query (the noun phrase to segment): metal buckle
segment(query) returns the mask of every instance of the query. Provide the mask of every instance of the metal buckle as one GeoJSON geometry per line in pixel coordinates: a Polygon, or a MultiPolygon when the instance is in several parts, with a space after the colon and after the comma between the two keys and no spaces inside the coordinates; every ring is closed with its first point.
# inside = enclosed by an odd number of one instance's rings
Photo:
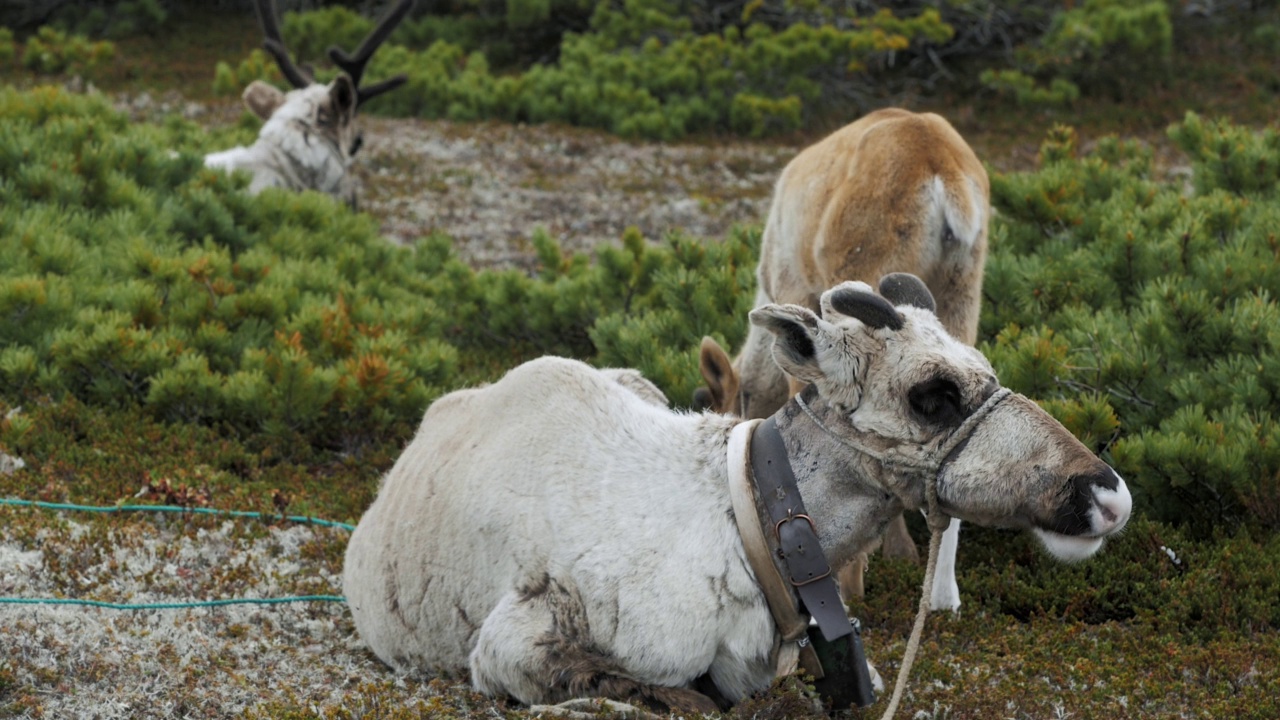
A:
{"type": "Polygon", "coordinates": [[[788,517],[778,521],[775,525],[775,538],[780,541],[780,527],[785,523],[801,518],[808,522],[815,536],[816,536],[816,526],[810,517],[805,514],[789,514],[788,517]]]}
{"type": "Polygon", "coordinates": [[[789,582],[795,587],[802,587],[824,579],[830,577],[831,571],[829,567],[826,573],[804,581],[796,581],[794,578],[788,577],[789,582]]]}
{"type": "MultiPolygon", "coordinates": [[[[816,540],[817,533],[815,524],[809,516],[805,514],[790,514],[786,517],[775,524],[775,537],[781,544],[780,530],[781,526],[786,523],[798,519],[803,519],[807,521],[816,540]]],[[[788,581],[795,587],[801,587],[821,580],[830,576],[832,571],[828,562],[827,565],[827,571],[821,575],[801,581],[798,581],[788,574],[788,581]]]]}

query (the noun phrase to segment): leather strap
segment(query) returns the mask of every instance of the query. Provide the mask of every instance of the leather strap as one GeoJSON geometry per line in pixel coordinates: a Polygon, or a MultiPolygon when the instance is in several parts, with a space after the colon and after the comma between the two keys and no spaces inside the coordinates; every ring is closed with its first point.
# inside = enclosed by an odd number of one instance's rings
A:
{"type": "Polygon", "coordinates": [[[818,680],[826,676],[808,635],[809,618],[802,615],[790,583],[779,573],[760,523],[756,500],[758,493],[749,465],[754,431],[762,421],[749,420],[735,426],[729,435],[728,456],[731,497],[735,519],[749,563],[762,590],[779,634],[774,652],[775,675],[780,677],[792,674],[799,669],[818,680]]]}
{"type": "Polygon", "coordinates": [[[808,629],[808,618],[800,614],[791,586],[778,572],[760,524],[756,501],[756,490],[748,467],[753,431],[761,420],[749,420],[735,426],[730,435],[727,458],[729,463],[731,499],[736,522],[749,563],[764,594],[768,606],[783,643],[792,643],[805,637],[808,629]]]}
{"type": "Polygon", "coordinates": [[[765,532],[773,532],[791,584],[799,595],[805,609],[816,621],[825,640],[832,641],[851,633],[852,629],[831,570],[820,545],[813,522],[806,513],[786,451],[784,442],[772,417],[757,425],[750,444],[751,466],[759,496],[772,521],[772,527],[765,532]]]}

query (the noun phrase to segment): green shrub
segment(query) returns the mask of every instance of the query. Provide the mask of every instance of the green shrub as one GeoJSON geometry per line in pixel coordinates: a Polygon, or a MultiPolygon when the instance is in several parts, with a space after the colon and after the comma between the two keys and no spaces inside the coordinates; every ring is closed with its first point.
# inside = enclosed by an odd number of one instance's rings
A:
{"type": "Polygon", "coordinates": [[[283,14],[281,30],[287,47],[297,63],[327,61],[326,51],[331,46],[337,46],[349,52],[354,50],[374,26],[374,22],[344,6],[333,6],[319,10],[306,12],[287,12],[283,14]]]}
{"type": "Polygon", "coordinates": [[[43,26],[36,34],[28,39],[21,60],[23,66],[43,74],[71,73],[90,76],[101,66],[115,56],[115,46],[107,41],[94,42],[81,35],[70,35],[51,26],[43,26]]]}
{"type": "Polygon", "coordinates": [[[1249,37],[1249,41],[1254,45],[1266,51],[1274,53],[1280,52],[1280,23],[1270,22],[1266,22],[1256,26],[1249,37]]]}
{"type": "MultiPolygon", "coordinates": [[[[873,74],[890,54],[945,41],[952,32],[935,10],[925,9],[912,18],[899,18],[887,10],[865,17],[848,12],[810,12],[781,2],[774,10],[785,14],[782,20],[758,11],[772,22],[752,21],[700,33],[680,14],[684,3],[665,0],[632,0],[597,5],[586,32],[567,32],[560,38],[556,62],[533,66],[521,74],[494,75],[486,53],[442,37],[420,52],[392,44],[375,54],[368,73],[372,79],[404,72],[410,79],[407,87],[382,99],[370,109],[379,113],[471,120],[493,118],[511,121],[560,122],[603,128],[625,136],[676,138],[695,132],[731,130],[755,136],[797,129],[809,115],[822,108],[823,97],[864,93],[870,88],[873,74]]],[[[285,16],[286,33],[299,58],[313,58],[329,44],[352,45],[368,30],[369,23],[338,7],[321,12],[285,16]]],[[[514,33],[539,24],[555,3],[507,4],[507,22],[514,33]]],[[[218,89],[244,85],[243,73],[221,64],[217,72],[218,89]]]]}
{"type": "Polygon", "coordinates": [[[1025,105],[1062,105],[1071,103],[1082,92],[1106,92],[1118,98],[1139,94],[1147,87],[1165,79],[1173,44],[1173,26],[1168,5],[1162,0],[1131,2],[1124,0],[1087,0],[1081,5],[1056,13],[1043,34],[1027,41],[1015,53],[1013,69],[983,71],[981,79],[982,84],[1025,105]]]}
{"type": "Polygon", "coordinates": [[[1280,470],[1280,428],[1275,401],[1280,395],[1280,310],[1274,301],[1280,286],[1277,187],[1280,145],[1273,130],[1259,133],[1190,116],[1169,132],[1193,160],[1195,192],[1187,196],[1179,185],[1162,185],[1151,180],[1151,152],[1135,144],[1104,139],[1090,156],[1077,157],[1073,133],[1060,129],[1044,144],[1040,171],[993,177],[993,201],[1000,210],[984,285],[983,348],[1009,386],[1032,394],[1079,435],[1110,456],[1131,483],[1143,512],[1203,529],[1241,521],[1280,528],[1276,499],[1280,470]]]}
{"type": "Polygon", "coordinates": [[[8,64],[15,58],[16,52],[13,33],[9,28],[0,26],[0,64],[8,64]]]}
{"type": "Polygon", "coordinates": [[[31,3],[30,14],[13,19],[19,27],[33,21],[49,25],[75,35],[118,40],[139,35],[156,35],[165,29],[169,16],[166,7],[173,4],[172,0],[68,0],[58,3],[45,3],[42,9],[39,3],[31,3]]]}
{"type": "Polygon", "coordinates": [[[1182,123],[1169,128],[1169,136],[1190,158],[1193,165],[1193,176],[1197,193],[1203,195],[1219,190],[1238,196],[1244,196],[1265,200],[1274,196],[1280,181],[1280,165],[1276,162],[1280,154],[1280,133],[1274,128],[1266,128],[1257,133],[1232,125],[1224,120],[1206,122],[1194,113],[1188,111],[1182,123]]]}
{"type": "Polygon", "coordinates": [[[282,86],[283,78],[274,60],[264,50],[255,49],[234,68],[226,62],[220,62],[216,64],[213,88],[214,94],[218,96],[239,96],[249,84],[256,80],[260,80],[282,86]]]}
{"type": "MultiPolygon", "coordinates": [[[[620,246],[567,256],[543,233],[534,233],[538,271],[475,271],[452,254],[448,237],[426,237],[411,251],[381,240],[372,221],[316,194],[242,193],[244,179],[206,170],[192,153],[170,157],[167,147],[205,151],[213,141],[182,120],[159,127],[132,124],[97,100],[45,90],[0,93],[0,314],[0,373],[6,400],[70,395],[97,406],[142,407],[157,418],[208,423],[249,435],[300,438],[315,447],[360,448],[376,437],[402,437],[439,392],[491,379],[519,362],[547,353],[576,357],[604,366],[637,366],[681,406],[699,383],[695,350],[703,334],[735,349],[745,335],[759,234],[741,229],[715,244],[675,235],[656,246],[629,230],[620,246]]],[[[1280,393],[1280,243],[1274,228],[1280,226],[1280,142],[1273,131],[1258,133],[1190,116],[1170,132],[1192,159],[1195,191],[1153,180],[1151,151],[1136,143],[1104,139],[1087,156],[1079,153],[1074,131],[1056,127],[1042,147],[1039,171],[992,176],[994,220],[980,331],[981,345],[1007,386],[1031,396],[1127,477],[1141,512],[1200,532],[1237,523],[1280,528],[1280,426],[1275,409],[1280,393]]]]}
{"type": "Polygon", "coordinates": [[[1017,70],[988,70],[981,72],[980,80],[984,86],[1003,96],[1013,98],[1019,106],[1070,106],[1079,98],[1080,90],[1075,83],[1060,77],[1053,78],[1049,83],[1048,87],[1037,85],[1035,79],[1017,70]]]}
{"type": "Polygon", "coordinates": [[[0,364],[5,396],[18,401],[46,395],[124,410],[139,405],[159,419],[219,425],[247,435],[303,439],[316,447],[357,449],[378,438],[407,435],[431,400],[445,390],[487,380],[520,361],[550,352],[615,365],[638,365],[678,399],[690,398],[696,376],[694,346],[704,332],[735,342],[737,317],[745,312],[751,293],[755,235],[742,232],[712,247],[678,236],[660,248],[629,232],[621,248],[602,248],[594,265],[583,255],[565,257],[545,235],[534,236],[544,268],[536,278],[520,271],[476,272],[453,256],[447,237],[426,238],[416,251],[393,247],[378,236],[375,224],[318,194],[269,192],[252,198],[243,192],[243,179],[202,168],[198,155],[168,153],[175,139],[194,140],[194,131],[179,121],[162,128],[129,124],[102,102],[47,90],[0,95],[0,243],[6,261],[0,269],[0,364]],[[638,341],[648,346],[643,357],[630,356],[638,341]],[[660,345],[642,339],[650,332],[664,338],[660,345]]]}
{"type": "MultiPolygon", "coordinates": [[[[622,135],[669,139],[695,133],[778,134],[934,90],[943,77],[953,91],[986,89],[1024,107],[1072,106],[1081,95],[1107,94],[1127,100],[1168,84],[1174,41],[1207,31],[1199,19],[1175,18],[1166,0],[1094,0],[1068,5],[1044,1],[974,0],[941,3],[912,0],[891,5],[782,0],[463,0],[405,20],[371,64],[371,80],[402,72],[412,77],[408,88],[374,103],[370,110],[387,115],[566,123],[602,128],[622,135]]],[[[321,11],[285,14],[285,37],[300,59],[317,63],[322,80],[333,76],[323,55],[327,45],[353,46],[373,22],[337,5],[321,11]]],[[[1249,46],[1264,49],[1276,33],[1273,8],[1252,5],[1221,10],[1231,26],[1246,25],[1249,46]]],[[[1265,86],[1271,79],[1258,67],[1248,74],[1265,86]]]]}
{"type": "MultiPolygon", "coordinates": [[[[123,38],[141,34],[156,35],[164,28],[168,15],[161,0],[129,0],[115,4],[107,24],[100,32],[106,37],[115,38],[123,38]]],[[[90,33],[92,30],[81,27],[80,32],[90,33]]]]}

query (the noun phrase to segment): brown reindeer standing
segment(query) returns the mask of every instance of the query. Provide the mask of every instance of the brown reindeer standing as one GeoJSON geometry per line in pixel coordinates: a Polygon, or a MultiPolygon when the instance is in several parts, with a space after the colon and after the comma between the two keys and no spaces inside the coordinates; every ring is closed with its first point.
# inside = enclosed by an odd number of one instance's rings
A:
{"type": "MultiPolygon", "coordinates": [[[[844,281],[861,281],[875,287],[881,277],[897,271],[921,277],[937,300],[937,316],[952,337],[972,346],[976,339],[990,211],[988,174],[970,147],[945,119],[933,113],[919,114],[900,109],[884,109],[869,114],[801,152],[782,170],[762,238],[755,308],[774,303],[803,305],[817,312],[820,294],[844,281]]],[[[769,417],[801,388],[780,371],[771,354],[773,335],[752,324],[743,349],[734,362],[712,338],[703,338],[700,359],[706,386],[695,393],[695,405],[748,418],[769,417]]],[[[932,601],[934,609],[957,609],[960,603],[953,569],[960,522],[954,520],[944,540],[932,601]]],[[[901,515],[891,522],[884,536],[884,552],[891,556],[919,558],[901,515]]],[[[840,585],[846,598],[862,595],[865,553],[840,572],[840,585]]]]}
{"type": "Polygon", "coordinates": [[[242,94],[246,106],[266,123],[253,146],[239,147],[205,156],[205,166],[234,170],[247,170],[254,176],[248,189],[255,194],[267,187],[280,187],[295,191],[314,190],[327,193],[355,206],[357,194],[349,172],[352,159],[361,144],[361,135],[355,124],[356,109],[375,97],[401,86],[408,79],[401,75],[361,88],[363,73],[370,58],[413,7],[413,0],[399,0],[352,54],[332,47],[327,54],[343,72],[327,86],[315,82],[309,71],[295,65],[284,45],[272,0],[257,0],[256,6],[265,37],[264,47],[275,59],[283,75],[295,89],[284,93],[268,83],[254,80],[242,94]]]}

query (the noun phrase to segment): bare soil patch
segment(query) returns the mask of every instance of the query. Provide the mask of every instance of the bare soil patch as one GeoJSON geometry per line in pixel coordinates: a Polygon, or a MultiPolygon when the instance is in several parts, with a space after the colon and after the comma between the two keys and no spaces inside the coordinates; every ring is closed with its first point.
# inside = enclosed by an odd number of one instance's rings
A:
{"type": "Polygon", "coordinates": [[[361,208],[381,219],[384,235],[405,244],[436,230],[453,237],[460,257],[478,267],[522,265],[532,257],[530,239],[538,228],[547,232],[567,251],[589,251],[601,243],[616,242],[628,226],[636,226],[645,237],[656,240],[675,230],[699,237],[721,237],[735,225],[763,222],[776,174],[795,153],[795,147],[757,143],[716,144],[629,142],[597,132],[566,127],[487,124],[465,125],[440,121],[364,118],[365,143],[356,165],[363,184],[361,208]]]}

